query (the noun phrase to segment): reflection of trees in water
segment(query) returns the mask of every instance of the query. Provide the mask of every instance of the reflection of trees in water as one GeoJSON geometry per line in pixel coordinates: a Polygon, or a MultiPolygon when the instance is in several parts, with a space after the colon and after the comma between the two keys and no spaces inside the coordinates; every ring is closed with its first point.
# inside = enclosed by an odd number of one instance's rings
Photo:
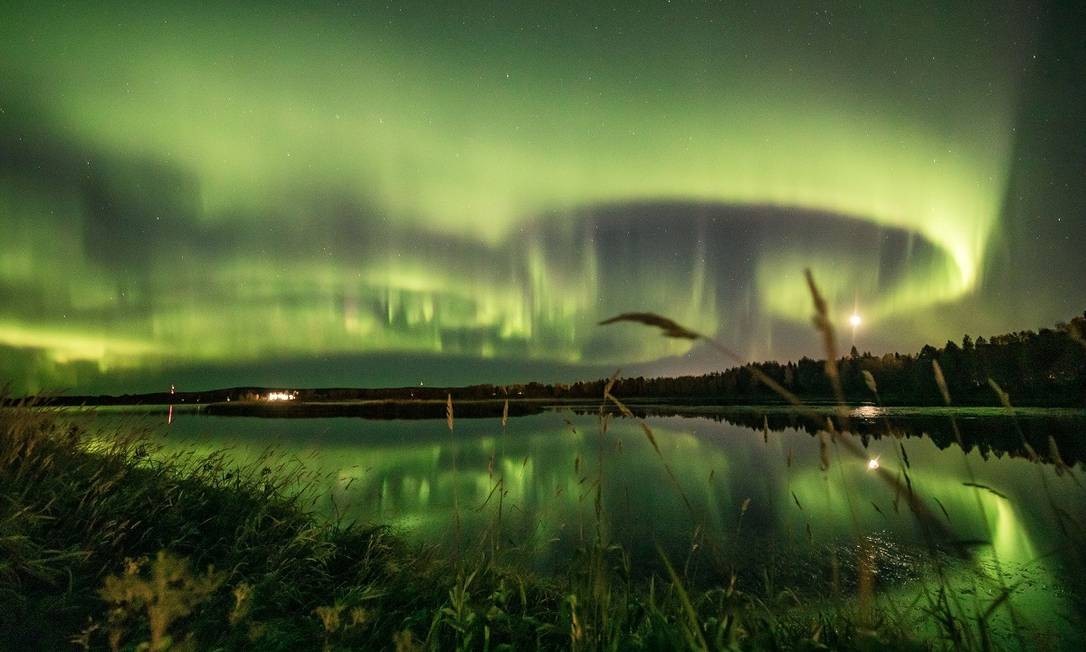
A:
{"type": "MultiPolygon", "coordinates": [[[[1071,465],[1086,461],[1086,445],[1081,438],[1086,432],[1086,417],[1052,417],[983,415],[952,416],[948,415],[914,415],[858,416],[853,413],[849,421],[850,430],[858,435],[865,446],[871,438],[882,438],[889,432],[906,438],[927,437],[941,450],[956,444],[954,429],[955,421],[961,435],[964,451],[969,452],[976,449],[985,460],[990,456],[1030,457],[1022,444],[1023,436],[1043,462],[1052,463],[1049,436],[1054,441],[1064,462],[1071,465]]],[[[746,409],[733,411],[718,409],[704,411],[675,406],[653,405],[649,406],[630,406],[631,411],[639,417],[682,417],[706,419],[761,431],[767,424],[771,431],[799,430],[815,436],[819,429],[807,418],[794,411],[772,409],[763,411],[746,409]]],[[[576,410],[580,414],[594,414],[596,411],[576,410]]]]}

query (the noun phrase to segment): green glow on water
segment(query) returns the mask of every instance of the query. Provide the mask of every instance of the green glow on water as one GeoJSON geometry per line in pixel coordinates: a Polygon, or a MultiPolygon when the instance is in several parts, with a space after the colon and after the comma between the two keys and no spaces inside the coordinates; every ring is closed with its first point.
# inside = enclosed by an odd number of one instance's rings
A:
{"type": "MultiPolygon", "coordinates": [[[[693,509],[692,513],[637,424],[616,419],[601,439],[595,417],[571,417],[576,433],[555,413],[512,419],[505,433],[497,420],[460,420],[451,434],[441,420],[379,422],[350,419],[259,419],[178,413],[169,429],[156,424],[167,450],[214,451],[228,446],[233,460],[254,460],[272,444],[285,459],[298,460],[327,480],[315,488],[332,496],[338,512],[359,521],[389,524],[414,541],[453,545],[457,522],[464,542],[477,542],[496,527],[495,483],[504,482],[501,542],[510,558],[546,573],[560,568],[578,546],[595,537],[594,483],[602,478],[601,530],[606,542],[623,546],[636,568],[650,568],[657,558],[656,542],[674,559],[687,555],[694,526],[704,534],[703,555],[722,550],[731,567],[766,567],[783,582],[802,582],[794,588],[822,595],[829,591],[829,558],[837,556],[847,586],[858,544],[874,557],[877,595],[901,609],[938,582],[923,561],[931,557],[925,539],[903,498],[895,511],[893,490],[860,460],[832,452],[829,472],[821,471],[818,438],[796,431],[772,432],[765,442],[761,431],[700,419],[666,418],[650,420],[662,454],[693,509]],[[739,526],[740,505],[749,498],[751,503],[739,526]]],[[[984,609],[1004,585],[1015,585],[1015,615],[1029,627],[1065,629],[1059,620],[1072,609],[1068,592],[1074,585],[1064,569],[1059,530],[1053,521],[1050,501],[1081,517],[1076,482],[1020,457],[967,454],[977,482],[1005,495],[967,486],[966,457],[954,446],[941,450],[928,438],[873,439],[865,451],[890,473],[899,471],[898,446],[907,448],[912,486],[936,519],[945,523],[953,540],[970,542],[965,559],[943,552],[944,574],[969,609],[984,609]],[[1047,474],[1045,488],[1038,474],[1047,474]]],[[[107,432],[112,424],[132,423],[133,417],[104,411],[97,425],[107,432]]],[[[1002,611],[990,621],[994,631],[1011,625],[1002,611]]]]}

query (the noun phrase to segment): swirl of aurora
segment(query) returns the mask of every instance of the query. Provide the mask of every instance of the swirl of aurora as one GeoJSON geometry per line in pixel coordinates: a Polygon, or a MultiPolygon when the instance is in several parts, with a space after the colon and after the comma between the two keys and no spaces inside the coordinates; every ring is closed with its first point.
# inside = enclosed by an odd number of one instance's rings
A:
{"type": "Polygon", "coordinates": [[[840,316],[861,305],[866,329],[958,301],[981,283],[1007,183],[1017,80],[998,44],[1012,41],[1011,20],[991,21],[989,9],[963,10],[933,24],[918,10],[902,8],[896,21],[876,21],[859,12],[836,15],[833,33],[813,22],[802,35],[782,17],[722,9],[713,17],[688,9],[646,6],[641,13],[509,5],[495,14],[471,8],[449,13],[425,4],[298,11],[271,4],[260,11],[163,3],[137,8],[104,2],[62,10],[38,2],[12,7],[0,29],[0,220],[7,236],[0,246],[0,340],[18,389],[93,384],[100,373],[166,369],[212,361],[245,362],[377,352],[536,360],[588,368],[683,355],[690,344],[593,324],[624,310],[654,310],[726,339],[751,356],[787,355],[773,333],[806,324],[810,310],[801,270],[811,267],[840,316]],[[961,43],[954,35],[979,29],[987,38],[961,43]]]}

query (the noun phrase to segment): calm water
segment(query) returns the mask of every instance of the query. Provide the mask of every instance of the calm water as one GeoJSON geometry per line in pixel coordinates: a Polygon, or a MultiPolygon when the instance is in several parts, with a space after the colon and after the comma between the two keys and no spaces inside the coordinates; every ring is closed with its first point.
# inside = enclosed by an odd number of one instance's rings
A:
{"type": "Polygon", "coordinates": [[[943,546],[952,581],[965,594],[989,600],[998,594],[999,575],[1016,588],[1014,601],[1019,618],[1044,631],[1075,632],[1082,619],[1071,605],[1083,582],[1065,552],[1067,541],[1056,525],[1053,504],[1084,523],[1086,491],[1050,463],[1033,463],[1025,457],[1019,430],[1043,456],[1050,454],[1046,436],[1053,433],[1062,455],[1082,475],[1078,451],[1086,420],[1082,411],[1033,411],[1014,421],[992,410],[856,412],[853,426],[864,455],[857,457],[831,442],[827,448],[830,466],[823,471],[820,441],[793,412],[744,408],[700,416],[651,416],[669,409],[656,407],[646,416],[659,448],[658,454],[637,422],[615,418],[603,434],[598,416],[565,410],[511,419],[503,429],[499,419],[460,419],[451,433],[444,420],[382,421],[343,418],[277,419],[208,416],[178,411],[168,426],[163,414],[137,416],[110,411],[85,416],[104,428],[137,420],[154,425],[168,449],[229,450],[238,461],[256,460],[268,447],[321,473],[326,496],[315,507],[367,523],[389,524],[413,540],[452,548],[501,547],[503,557],[542,572],[560,570],[582,546],[598,537],[627,551],[635,574],[660,568],[658,547],[674,561],[690,561],[694,576],[719,583],[733,572],[759,590],[789,587],[820,595],[854,593],[860,566],[872,568],[879,594],[906,604],[930,579],[925,561],[932,557],[904,497],[887,480],[907,465],[912,486],[951,540],[971,542],[966,548],[943,546]],[[968,453],[954,443],[951,416],[957,420],[968,453]],[[906,437],[876,436],[889,426],[906,437]]]}

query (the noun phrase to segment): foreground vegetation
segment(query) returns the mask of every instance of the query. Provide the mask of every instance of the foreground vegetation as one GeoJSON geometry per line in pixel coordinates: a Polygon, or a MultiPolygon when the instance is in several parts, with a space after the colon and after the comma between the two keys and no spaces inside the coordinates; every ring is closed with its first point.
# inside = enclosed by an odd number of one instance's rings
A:
{"type": "Polygon", "coordinates": [[[410,546],[385,529],[341,524],[314,513],[316,478],[302,467],[269,456],[239,469],[225,455],[164,454],[139,433],[87,433],[48,411],[26,408],[0,410],[0,603],[0,649],[624,649],[993,649],[983,620],[1010,603],[998,595],[982,618],[962,611],[948,592],[937,585],[929,601],[904,612],[878,608],[861,594],[859,601],[787,586],[771,589],[751,580],[750,569],[720,575],[709,587],[688,578],[684,569],[663,557],[656,576],[633,576],[624,551],[599,539],[587,543],[559,577],[536,578],[504,563],[500,552],[486,540],[452,555],[438,555],[437,548],[410,546]]]}
{"type": "Polygon", "coordinates": [[[909,623],[860,612],[842,603],[817,609],[786,590],[775,596],[746,594],[732,582],[710,589],[689,590],[667,561],[661,577],[632,579],[619,549],[588,545],[564,577],[537,579],[503,566],[486,546],[453,558],[441,558],[430,548],[410,547],[382,528],[361,528],[328,521],[307,511],[314,500],[306,470],[267,459],[240,469],[227,464],[224,456],[157,455],[148,439],[116,433],[90,435],[41,410],[6,409],[0,417],[0,565],[0,648],[227,649],[575,649],[870,648],[876,645],[911,646],[909,623]]]}

